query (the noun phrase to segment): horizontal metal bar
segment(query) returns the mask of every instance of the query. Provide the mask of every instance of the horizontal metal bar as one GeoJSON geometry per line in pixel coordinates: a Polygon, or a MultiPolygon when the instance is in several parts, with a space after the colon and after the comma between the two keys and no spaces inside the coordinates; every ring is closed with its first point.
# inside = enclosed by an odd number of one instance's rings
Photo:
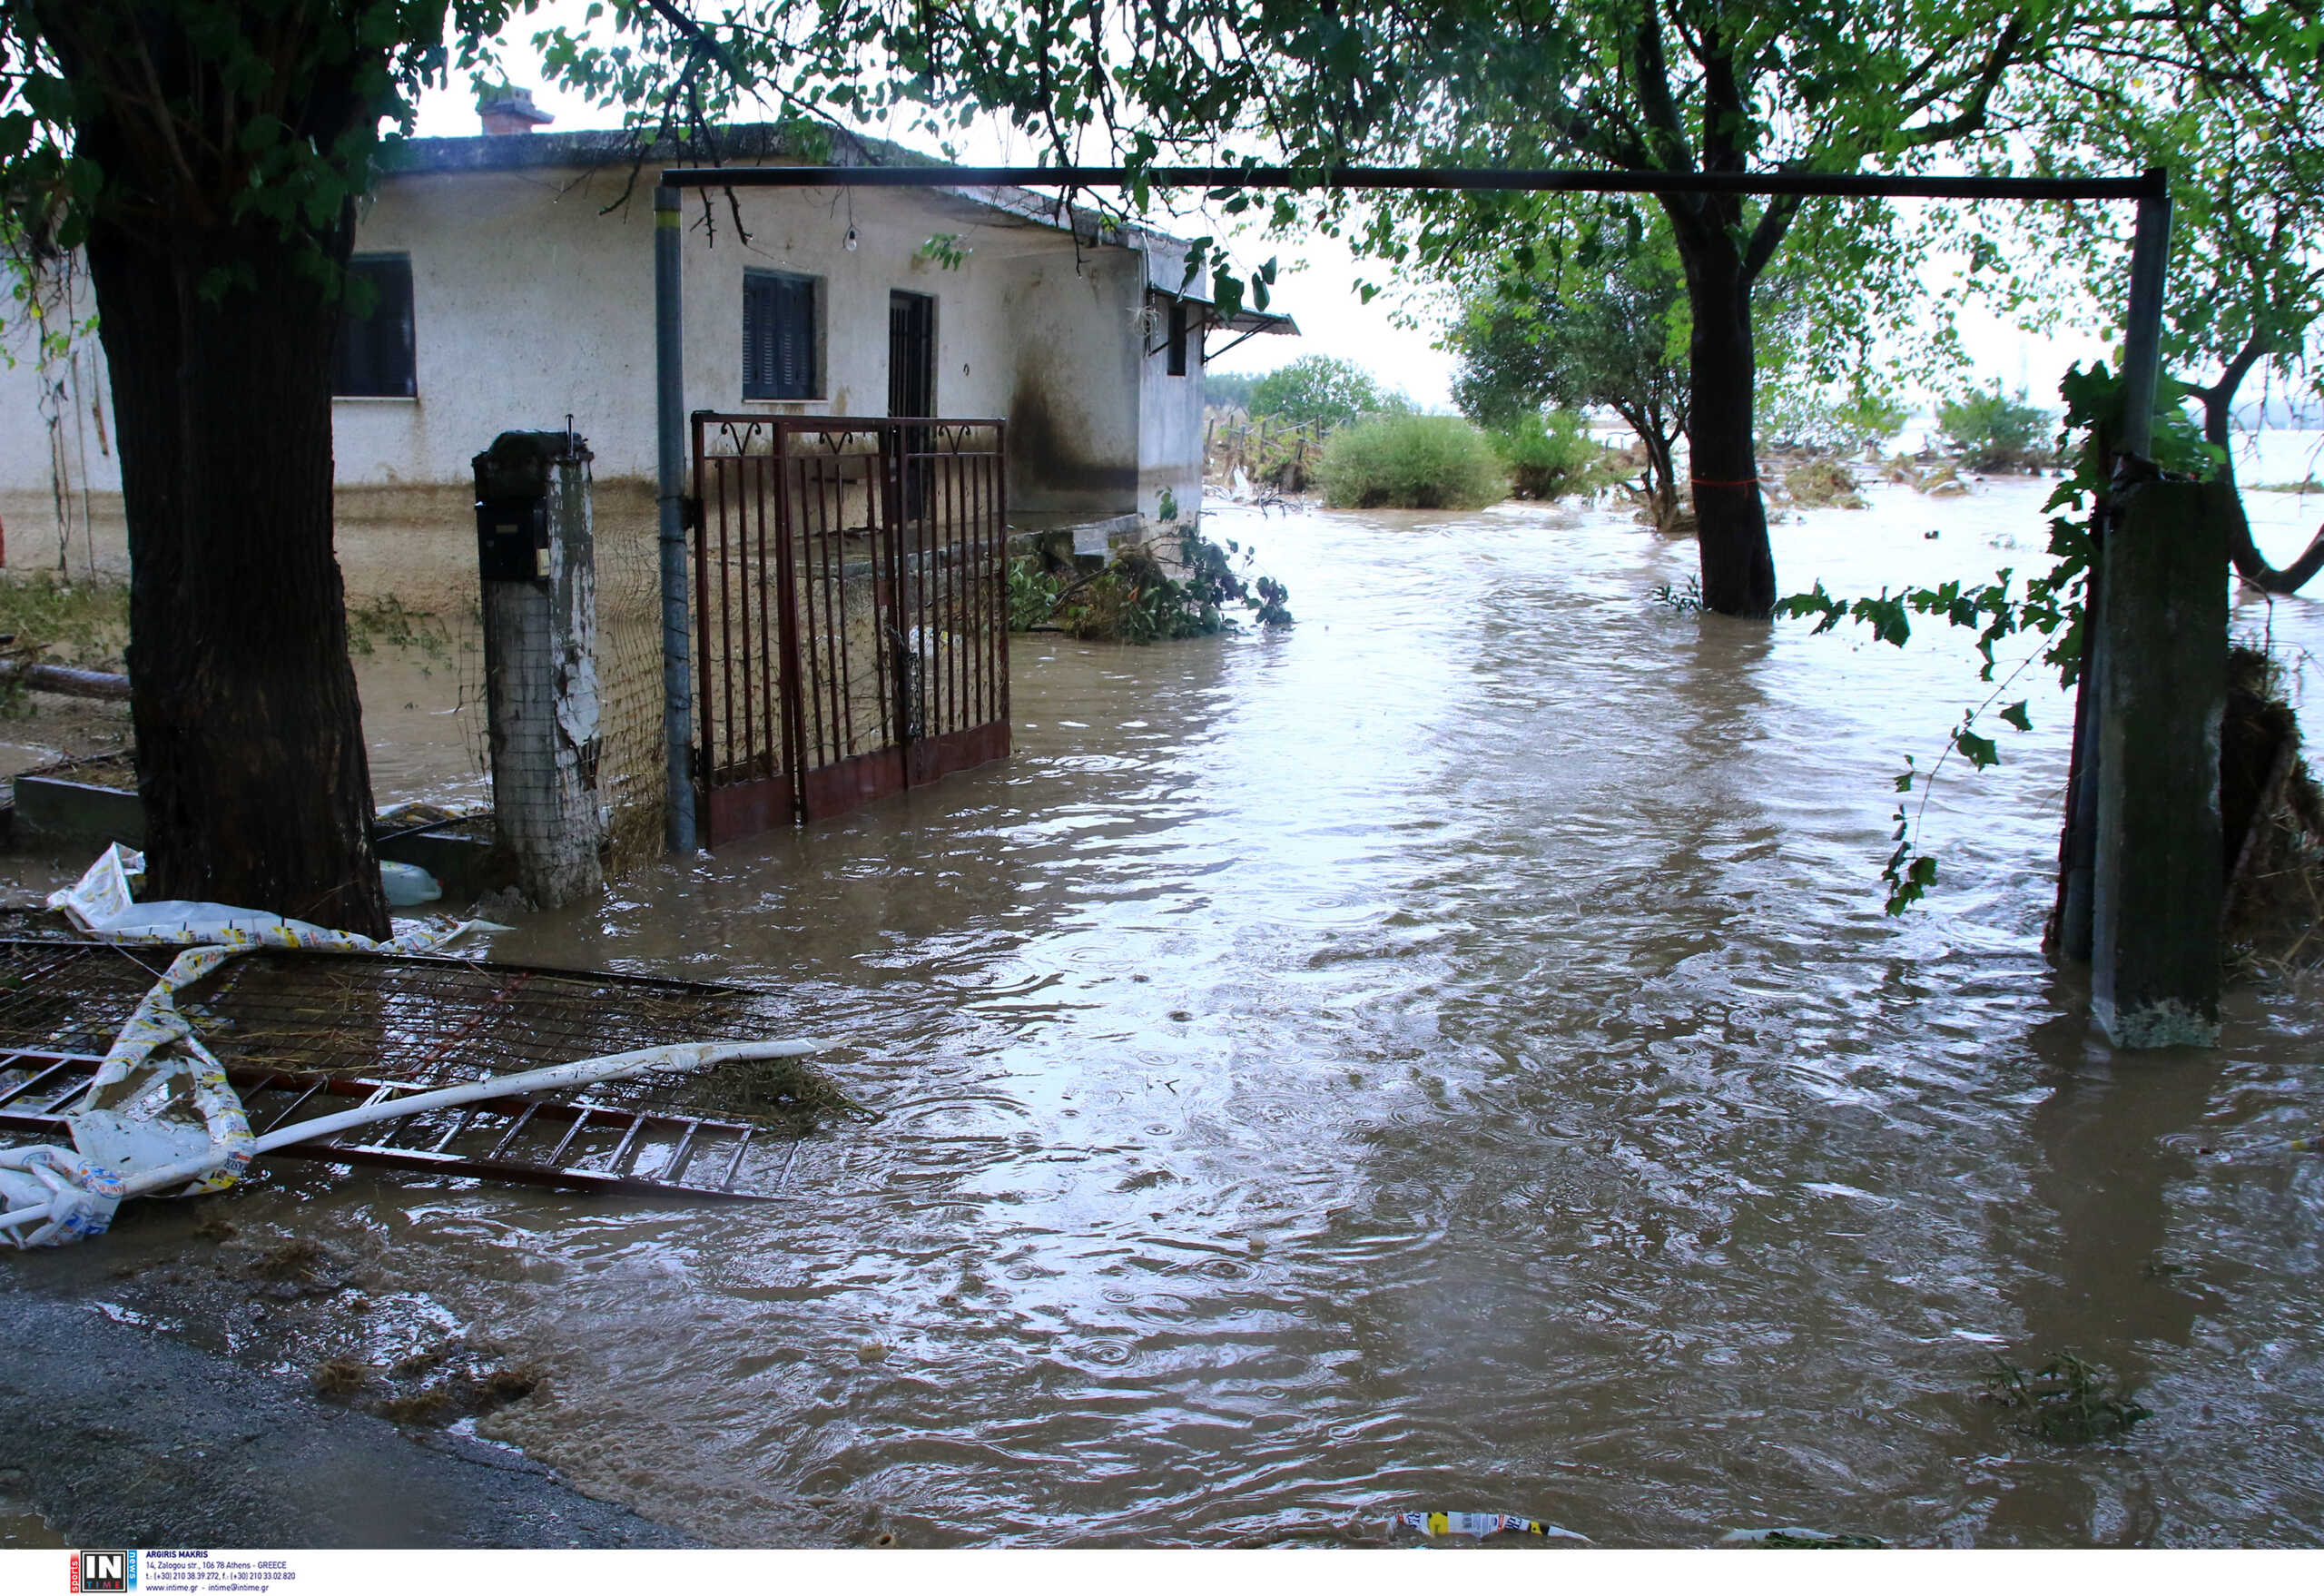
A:
{"type": "MultiPolygon", "coordinates": [[[[1216,189],[1487,191],[1668,193],[1679,192],[1849,197],[1913,197],[1967,200],[2127,201],[2160,197],[2168,192],[2166,174],[2160,169],[2124,178],[2030,178],[1761,172],[1725,173],[1581,170],[1344,167],[1321,170],[1283,167],[1154,166],[1143,173],[1153,187],[1216,189]]],[[[1117,166],[768,166],[665,168],[658,181],[668,187],[753,187],[1121,188],[1129,183],[1128,169],[1117,166]]]]}
{"type": "MultiPolygon", "coordinates": [[[[83,1062],[80,1059],[69,1057],[58,1059],[5,1093],[0,1093],[0,1107],[30,1093],[53,1078],[70,1063],[83,1062]]],[[[88,1060],[86,1067],[93,1072],[98,1060],[88,1060]]]]}
{"type": "Polygon", "coordinates": [[[670,1196],[728,1201],[773,1201],[769,1194],[687,1185],[652,1178],[463,1157],[438,1152],[363,1144],[301,1143],[278,1148],[267,1156],[298,1158],[315,1161],[383,1167],[439,1175],[638,1196],[670,1196]]]}
{"type": "Polygon", "coordinates": [[[19,1129],[44,1133],[69,1130],[69,1120],[61,1114],[29,1113],[12,1109],[0,1109],[0,1129],[19,1129]]]}
{"type": "MultiPolygon", "coordinates": [[[[623,988],[653,989],[690,993],[761,995],[761,989],[625,973],[496,961],[483,962],[451,955],[412,953],[371,952],[331,955],[338,961],[455,969],[470,973],[535,975],[615,985],[623,988]]],[[[26,950],[44,951],[54,950],[64,954],[96,953],[128,955],[132,951],[119,943],[69,941],[54,938],[0,938],[0,954],[26,950]]],[[[23,972],[21,980],[29,986],[70,961],[57,958],[41,968],[23,972]]],[[[6,1049],[9,1056],[48,1058],[82,1057],[76,1054],[46,1053],[35,1049],[6,1049]]],[[[261,955],[287,953],[293,958],[307,958],[294,950],[263,950],[261,955]]],[[[824,418],[761,417],[757,419],[822,421],[824,418]]],[[[132,1005],[143,990],[123,995],[132,1005]]],[[[159,972],[148,971],[157,980],[159,972]]]]}

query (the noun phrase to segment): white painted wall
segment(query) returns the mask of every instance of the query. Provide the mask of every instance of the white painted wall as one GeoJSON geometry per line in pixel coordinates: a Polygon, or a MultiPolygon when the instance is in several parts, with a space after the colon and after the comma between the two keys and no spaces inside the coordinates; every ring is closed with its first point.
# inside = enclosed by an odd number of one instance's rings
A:
{"type": "MultiPolygon", "coordinates": [[[[1150,271],[1178,284],[1182,255],[1088,244],[964,197],[916,190],[741,190],[743,238],[724,196],[689,197],[684,250],[687,408],[759,413],[886,414],[889,291],[898,288],[937,299],[936,409],[942,415],[1009,419],[1011,519],[1034,524],[1154,509],[1165,487],[1189,510],[1199,498],[1200,374],[1171,379],[1137,319],[1150,271]],[[742,274],[755,266],[821,278],[823,385],[812,401],[746,401],[741,395],[742,274]],[[951,271],[919,255],[937,232],[956,233],[969,258],[951,271]]],[[[409,253],[413,268],[417,399],[334,400],[337,479],[343,488],[467,488],[472,458],[503,430],[574,427],[590,440],[600,483],[652,477],[655,466],[652,223],[647,172],[625,206],[607,212],[628,181],[627,169],[520,168],[389,176],[359,219],[357,251],[409,253]]],[[[0,507],[15,546],[41,547],[52,479],[51,437],[23,330],[11,326],[0,337],[20,358],[0,372],[0,507]]],[[[92,339],[65,364],[66,473],[75,489],[118,494],[101,351],[92,339]]]]}
{"type": "Polygon", "coordinates": [[[1155,351],[1142,360],[1140,376],[1139,474],[1137,507],[1149,517],[1157,517],[1163,492],[1169,492],[1184,524],[1198,513],[1201,489],[1204,412],[1202,399],[1202,305],[1190,303],[1185,374],[1174,376],[1168,372],[1167,301],[1157,299],[1157,322],[1146,344],[1155,351]]]}
{"type": "MultiPolygon", "coordinates": [[[[53,445],[64,469],[68,492],[85,485],[102,491],[119,491],[118,468],[112,448],[113,426],[108,375],[100,344],[94,336],[79,340],[64,356],[43,365],[38,356],[39,325],[17,302],[0,303],[0,488],[49,493],[53,445]]],[[[94,291],[78,263],[69,276],[48,284],[49,325],[61,328],[84,322],[94,315],[94,291]]]]}

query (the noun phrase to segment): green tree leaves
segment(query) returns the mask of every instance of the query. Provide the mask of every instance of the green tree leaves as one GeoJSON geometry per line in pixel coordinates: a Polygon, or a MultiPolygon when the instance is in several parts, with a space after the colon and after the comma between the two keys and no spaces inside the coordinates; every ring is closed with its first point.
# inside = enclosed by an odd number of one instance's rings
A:
{"type": "Polygon", "coordinates": [[[1295,425],[1344,426],[1367,414],[1410,409],[1402,397],[1383,389],[1371,374],[1350,360],[1312,354],[1301,356],[1255,381],[1247,402],[1251,415],[1271,417],[1295,425]]]}

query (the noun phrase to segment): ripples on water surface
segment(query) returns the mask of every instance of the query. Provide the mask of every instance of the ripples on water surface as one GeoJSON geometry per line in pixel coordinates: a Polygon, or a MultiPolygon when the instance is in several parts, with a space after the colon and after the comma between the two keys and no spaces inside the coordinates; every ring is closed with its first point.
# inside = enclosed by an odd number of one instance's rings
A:
{"type": "MultiPolygon", "coordinates": [[[[1218,514],[1292,588],[1295,631],[1138,649],[1019,640],[1014,759],[851,817],[628,881],[603,911],[531,922],[496,954],[764,982],[792,993],[801,1028],[854,1039],[842,1072],[886,1118],[808,1144],[780,1207],[669,1212],[487,1190],[304,1183],[298,1201],[390,1236],[436,1295],[544,1352],[554,1393],[487,1424],[591,1488],[724,1539],[763,1539],[800,1492],[879,1502],[916,1542],[1222,1542],[1291,1538],[1404,1508],[1478,1507],[1542,1515],[1607,1543],[1699,1543],[1728,1527],[1807,1523],[1918,1542],[2313,1542],[2324,1525],[2316,1214],[2324,1160],[2204,1158],[2315,1123],[2312,991],[2240,992],[2218,1052],[2110,1061],[2039,951],[2063,774],[2064,700],[2028,675],[2035,735],[2004,735],[2004,767],[1943,786],[1929,815],[1942,890],[1905,921],[1882,914],[1876,879],[1903,755],[1928,764],[1978,686],[1955,638],[1886,645],[1677,615],[1645,597],[1696,557],[1610,516],[1513,507],[1468,517],[1218,514]],[[2016,1438],[1974,1397],[1992,1351],[2029,1364],[2058,1346],[2125,1371],[2158,1414],[2122,1444],[2062,1451],[2016,1438]]],[[[1948,506],[1899,491],[1777,529],[1785,585],[1839,591],[2035,563],[2041,488],[2022,483],[1948,506]]],[[[2278,636],[2317,639],[2312,606],[2279,604],[2278,636]]]]}

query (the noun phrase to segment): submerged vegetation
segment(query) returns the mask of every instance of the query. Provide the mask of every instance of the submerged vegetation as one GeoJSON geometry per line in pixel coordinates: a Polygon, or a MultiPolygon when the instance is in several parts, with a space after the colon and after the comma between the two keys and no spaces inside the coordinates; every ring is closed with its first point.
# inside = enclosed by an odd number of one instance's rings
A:
{"type": "Polygon", "coordinates": [[[392,594],[349,604],[347,615],[350,653],[369,656],[381,644],[399,648],[417,648],[431,660],[449,657],[450,635],[440,618],[429,611],[410,609],[392,594]]]}
{"type": "Polygon", "coordinates": [[[1062,632],[1078,639],[1146,644],[1220,633],[1236,627],[1233,610],[1243,609],[1263,628],[1291,625],[1287,589],[1274,578],[1256,572],[1256,554],[1231,538],[1222,546],[1192,531],[1182,531],[1168,560],[1152,544],[1125,546],[1098,568],[1082,572],[1037,553],[1011,561],[1009,571],[1011,630],[1062,632]]]}
{"type": "Polygon", "coordinates": [[[2106,1371],[2069,1353],[2058,1352],[2032,1374],[1996,1355],[1983,1399],[2008,1412],[2020,1428],[2043,1440],[2062,1444],[2079,1444],[2117,1436],[2153,1414],[2132,1398],[2131,1392],[2106,1371]]]}
{"type": "Polygon", "coordinates": [[[1456,416],[1392,415],[1375,418],[1334,434],[1324,453],[1318,472],[1327,505],[1335,507],[1370,508],[1472,509],[1496,503],[1509,496],[1509,473],[1487,436],[1470,421],[1456,416]]]}
{"type": "Polygon", "coordinates": [[[1843,462],[1828,458],[1809,458],[1791,467],[1782,477],[1783,492],[1797,505],[1808,507],[1829,507],[1861,509],[1867,507],[1852,470],[1843,462]]]}
{"type": "Polygon", "coordinates": [[[1489,442],[1507,470],[1511,491],[1518,498],[1551,500],[1575,495],[1591,495],[1618,485],[1632,471],[1630,458],[1590,438],[1581,415],[1561,409],[1546,414],[1532,409],[1488,430],[1489,442]]]}
{"type": "Polygon", "coordinates": [[[1756,397],[1760,448],[1803,449],[1852,455],[1876,448],[1902,430],[1909,418],[1905,404],[1859,372],[1844,394],[1835,397],[1782,379],[1783,373],[1770,373],[1774,380],[1763,381],[1756,397]]]}
{"type": "Polygon", "coordinates": [[[2053,456],[2040,441],[2053,423],[2051,414],[2026,403],[2024,392],[2014,400],[2004,396],[1997,384],[1991,392],[1975,392],[1938,406],[1936,419],[1948,445],[1961,455],[1964,466],[1974,471],[1996,472],[2037,469],[2050,463],[2053,456]]]}

